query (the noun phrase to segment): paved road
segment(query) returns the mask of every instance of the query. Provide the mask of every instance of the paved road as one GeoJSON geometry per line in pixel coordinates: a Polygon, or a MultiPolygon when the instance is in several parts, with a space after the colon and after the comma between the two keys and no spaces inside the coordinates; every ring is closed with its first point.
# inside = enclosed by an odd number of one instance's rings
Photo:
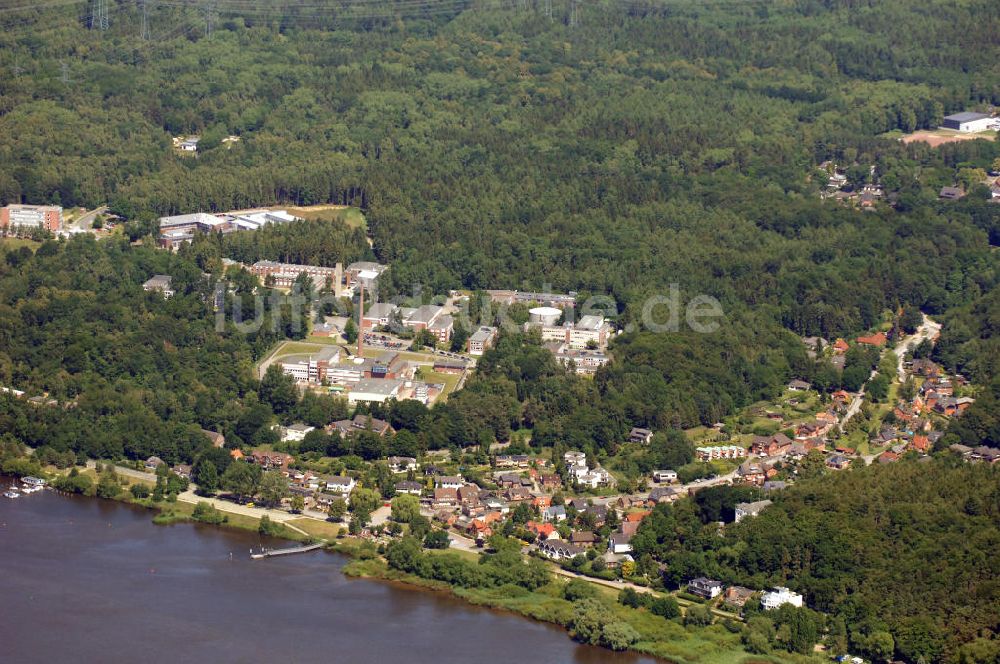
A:
{"type": "Polygon", "coordinates": [[[905,338],[897,347],[898,365],[897,371],[899,381],[903,383],[906,379],[906,374],[904,366],[904,356],[925,340],[933,339],[941,330],[941,324],[933,320],[927,316],[923,314],[923,322],[915,333],[905,338]]]}
{"type": "MultiPolygon", "coordinates": [[[[153,473],[139,471],[129,468],[115,465],[115,472],[120,475],[134,479],[155,483],[157,480],[157,476],[153,473]]],[[[96,468],[96,462],[93,460],[88,460],[85,467],[92,469],[96,468]]]]}
{"type": "Polygon", "coordinates": [[[108,206],[103,206],[90,211],[86,212],[75,219],[69,226],[74,227],[84,230],[91,230],[93,222],[97,215],[102,214],[108,210],[108,206]]]}

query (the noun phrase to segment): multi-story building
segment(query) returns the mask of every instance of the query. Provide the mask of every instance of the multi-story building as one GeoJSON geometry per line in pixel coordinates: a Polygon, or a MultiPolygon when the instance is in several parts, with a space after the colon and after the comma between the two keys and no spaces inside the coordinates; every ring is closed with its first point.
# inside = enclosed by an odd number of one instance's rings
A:
{"type": "Polygon", "coordinates": [[[487,349],[492,347],[495,342],[498,333],[497,328],[488,326],[480,326],[476,331],[471,334],[467,342],[467,352],[471,355],[478,356],[483,354],[487,349]]]}
{"type": "Polygon", "coordinates": [[[324,348],[318,353],[297,359],[290,359],[281,364],[282,369],[285,374],[293,376],[297,381],[313,383],[321,383],[325,380],[332,382],[330,374],[331,367],[337,367],[340,357],[340,351],[339,347],[324,348]]]}
{"type": "Polygon", "coordinates": [[[220,214],[194,213],[163,217],[159,219],[160,236],[158,242],[161,247],[175,250],[181,245],[192,240],[196,232],[207,233],[219,232],[224,234],[247,230],[257,230],[268,224],[281,224],[302,220],[284,210],[259,209],[239,212],[232,212],[220,214]]]}
{"type": "Polygon", "coordinates": [[[171,298],[175,293],[172,287],[172,277],[168,275],[155,275],[148,280],[142,286],[144,291],[149,292],[157,291],[161,293],[164,298],[171,298]]]}
{"type": "Polygon", "coordinates": [[[696,455],[699,460],[707,462],[717,459],[729,459],[744,458],[748,455],[746,448],[734,445],[728,445],[724,446],[700,447],[696,448],[696,455]]]}
{"type": "Polygon", "coordinates": [[[562,325],[551,325],[545,324],[539,325],[543,342],[557,342],[566,344],[570,349],[583,349],[590,345],[600,349],[606,348],[611,330],[611,325],[601,315],[584,315],[575,323],[567,322],[562,325]]]}
{"type": "Polygon", "coordinates": [[[403,307],[390,303],[373,303],[369,309],[362,318],[362,330],[370,330],[377,327],[392,326],[395,320],[404,328],[416,332],[426,330],[433,334],[439,342],[444,343],[450,340],[454,327],[454,320],[450,315],[444,314],[444,307],[428,304],[415,308],[403,307]]]}
{"type": "Polygon", "coordinates": [[[599,368],[609,363],[610,357],[603,351],[599,350],[577,349],[571,348],[565,341],[550,342],[547,346],[552,352],[556,360],[565,366],[572,366],[577,374],[586,375],[594,375],[599,368]]]}
{"type": "Polygon", "coordinates": [[[250,272],[263,281],[268,280],[276,287],[285,288],[291,287],[299,276],[304,273],[312,279],[315,288],[332,287],[341,274],[341,270],[338,266],[332,267],[281,263],[273,261],[259,261],[250,267],[250,272]]]}
{"type": "Polygon", "coordinates": [[[515,290],[488,290],[487,292],[493,302],[500,304],[510,305],[516,303],[553,307],[561,309],[571,309],[575,307],[576,299],[576,293],[563,294],[532,292],[523,292],[515,290]]]}
{"type": "Polygon", "coordinates": [[[777,587],[772,591],[763,593],[761,597],[761,607],[766,610],[773,610],[784,604],[790,604],[797,607],[803,607],[803,596],[784,587],[777,587]]]}
{"type": "Polygon", "coordinates": [[[62,229],[62,217],[63,209],[58,206],[45,206],[10,204],[0,209],[0,229],[6,230],[21,229],[43,229],[54,233],[62,229]]]}

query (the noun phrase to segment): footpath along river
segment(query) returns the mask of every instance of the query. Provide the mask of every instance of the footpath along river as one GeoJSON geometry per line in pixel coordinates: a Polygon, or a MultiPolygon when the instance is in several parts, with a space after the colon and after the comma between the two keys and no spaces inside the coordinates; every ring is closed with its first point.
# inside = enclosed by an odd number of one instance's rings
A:
{"type": "Polygon", "coordinates": [[[15,663],[61,661],[114,663],[195,662],[308,662],[400,664],[499,663],[650,664],[656,660],[576,644],[560,629],[512,615],[479,608],[440,594],[372,581],[351,579],[341,573],[346,557],[321,551],[258,561],[249,560],[249,549],[282,544],[250,533],[195,524],[153,525],[151,512],[117,503],[45,491],[15,499],[0,498],[0,661],[15,663]]]}

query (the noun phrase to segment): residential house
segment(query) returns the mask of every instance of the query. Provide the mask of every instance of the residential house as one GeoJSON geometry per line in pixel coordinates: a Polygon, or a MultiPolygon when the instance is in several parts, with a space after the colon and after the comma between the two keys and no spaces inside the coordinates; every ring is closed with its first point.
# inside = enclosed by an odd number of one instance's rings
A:
{"type": "Polygon", "coordinates": [[[736,475],[735,482],[750,485],[756,485],[761,486],[766,478],[766,472],[762,466],[757,462],[748,460],[742,464],[737,470],[736,475]]]}
{"type": "Polygon", "coordinates": [[[658,483],[672,483],[678,480],[677,472],[673,470],[655,470],[652,474],[654,481],[658,483]]]}
{"type": "Polygon", "coordinates": [[[560,489],[562,486],[562,480],[559,475],[555,474],[540,475],[539,481],[542,489],[553,491],[560,489]]]}
{"type": "Polygon", "coordinates": [[[595,545],[599,540],[598,536],[594,533],[590,531],[578,531],[572,533],[570,539],[571,543],[578,546],[587,547],[595,545]]]}
{"type": "Polygon", "coordinates": [[[414,481],[400,481],[395,484],[395,490],[397,494],[408,494],[418,496],[422,495],[423,487],[421,483],[414,481]]]}
{"type": "Polygon", "coordinates": [[[567,516],[565,507],[561,505],[554,505],[556,506],[551,506],[545,509],[543,513],[543,520],[550,522],[561,522],[566,520],[567,516]]]}
{"type": "Polygon", "coordinates": [[[356,486],[356,479],[346,476],[333,476],[325,478],[325,490],[330,493],[334,493],[343,496],[348,496],[356,486]]]}
{"type": "Polygon", "coordinates": [[[435,509],[450,508],[458,507],[458,492],[456,488],[435,488],[433,496],[433,504],[435,509]]]}
{"type": "Polygon", "coordinates": [[[172,287],[172,277],[168,275],[155,275],[142,284],[144,292],[159,292],[165,299],[173,296],[176,293],[172,287]]]}
{"type": "Polygon", "coordinates": [[[303,423],[294,423],[294,424],[281,428],[281,440],[284,442],[301,442],[309,432],[315,430],[315,427],[307,425],[303,423]]]}
{"type": "Polygon", "coordinates": [[[787,389],[791,391],[807,391],[811,389],[811,384],[805,381],[797,379],[788,382],[787,389]]]}
{"type": "Polygon", "coordinates": [[[544,555],[554,560],[568,560],[585,553],[585,550],[573,544],[557,539],[552,540],[546,540],[539,545],[539,551],[544,555]]]}
{"type": "Polygon", "coordinates": [[[882,348],[887,342],[887,338],[884,332],[877,332],[871,335],[860,336],[856,339],[857,343],[864,345],[868,345],[882,348]]]}
{"type": "Polygon", "coordinates": [[[687,586],[687,591],[690,593],[706,599],[712,599],[718,596],[722,592],[723,584],[719,581],[701,577],[690,580],[687,586]]]}
{"type": "Polygon", "coordinates": [[[165,463],[162,459],[157,456],[151,456],[145,461],[144,466],[147,471],[151,471],[155,472],[159,467],[165,463]]]}
{"type": "Polygon", "coordinates": [[[249,458],[252,462],[260,466],[265,470],[276,469],[285,469],[294,460],[291,456],[283,453],[262,451],[257,450],[252,452],[249,458]]]}
{"type": "Polygon", "coordinates": [[[735,506],[735,522],[738,523],[745,518],[755,516],[773,503],[769,500],[761,500],[748,503],[737,503],[735,506]]]}
{"type": "Polygon", "coordinates": [[[744,458],[747,454],[747,450],[741,446],[733,445],[727,445],[723,446],[697,447],[696,452],[697,458],[701,461],[706,462],[718,459],[729,459],[744,458]]]}
{"type": "Polygon", "coordinates": [[[676,488],[672,487],[656,487],[651,490],[647,502],[653,505],[661,503],[672,503],[684,496],[683,492],[676,488]]]}
{"type": "Polygon", "coordinates": [[[518,454],[516,455],[498,455],[495,460],[495,468],[527,468],[530,464],[530,456],[523,454],[518,454]]]}
{"type": "Polygon", "coordinates": [[[653,434],[652,430],[637,427],[633,427],[630,431],[629,436],[629,441],[635,443],[650,444],[653,434]]]}
{"type": "Polygon", "coordinates": [[[771,591],[763,593],[761,597],[761,605],[764,610],[773,610],[784,604],[790,604],[797,607],[803,607],[803,596],[784,587],[777,587],[771,591]]]}
{"type": "Polygon", "coordinates": [[[631,542],[632,535],[620,530],[611,534],[609,538],[608,551],[615,554],[631,553],[632,549],[631,542]]]}
{"type": "Polygon", "coordinates": [[[753,595],[755,591],[741,586],[730,586],[725,591],[723,595],[723,602],[729,605],[742,608],[753,595]]]}
{"type": "Polygon", "coordinates": [[[202,432],[211,442],[214,448],[220,448],[224,447],[225,441],[225,436],[219,433],[203,429],[202,428],[202,432]]]}
{"type": "Polygon", "coordinates": [[[389,468],[393,473],[405,473],[411,471],[416,471],[418,467],[417,459],[413,457],[401,456],[390,456],[387,460],[389,468]]]}
{"type": "Polygon", "coordinates": [[[559,539],[559,534],[554,523],[540,523],[532,520],[525,523],[525,529],[535,535],[537,540],[559,539]]]}
{"type": "Polygon", "coordinates": [[[779,432],[770,436],[756,436],[752,439],[751,450],[752,453],[762,457],[771,457],[784,455],[789,449],[793,442],[783,433],[779,432]]]}
{"type": "Polygon", "coordinates": [[[466,484],[463,478],[456,476],[439,476],[435,478],[435,488],[452,489],[457,490],[466,484]]]}

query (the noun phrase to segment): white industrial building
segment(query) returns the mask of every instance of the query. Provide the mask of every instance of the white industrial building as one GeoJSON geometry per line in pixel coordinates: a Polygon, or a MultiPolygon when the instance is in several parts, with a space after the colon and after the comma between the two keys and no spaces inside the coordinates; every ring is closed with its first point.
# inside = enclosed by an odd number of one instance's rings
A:
{"type": "Polygon", "coordinates": [[[945,117],[942,126],[943,128],[955,130],[960,132],[971,133],[985,131],[994,128],[1000,120],[992,117],[986,114],[975,112],[961,112],[945,117]]]}
{"type": "Polygon", "coordinates": [[[404,381],[397,379],[362,379],[351,386],[347,401],[352,404],[361,403],[380,403],[397,398],[404,381]]]}

